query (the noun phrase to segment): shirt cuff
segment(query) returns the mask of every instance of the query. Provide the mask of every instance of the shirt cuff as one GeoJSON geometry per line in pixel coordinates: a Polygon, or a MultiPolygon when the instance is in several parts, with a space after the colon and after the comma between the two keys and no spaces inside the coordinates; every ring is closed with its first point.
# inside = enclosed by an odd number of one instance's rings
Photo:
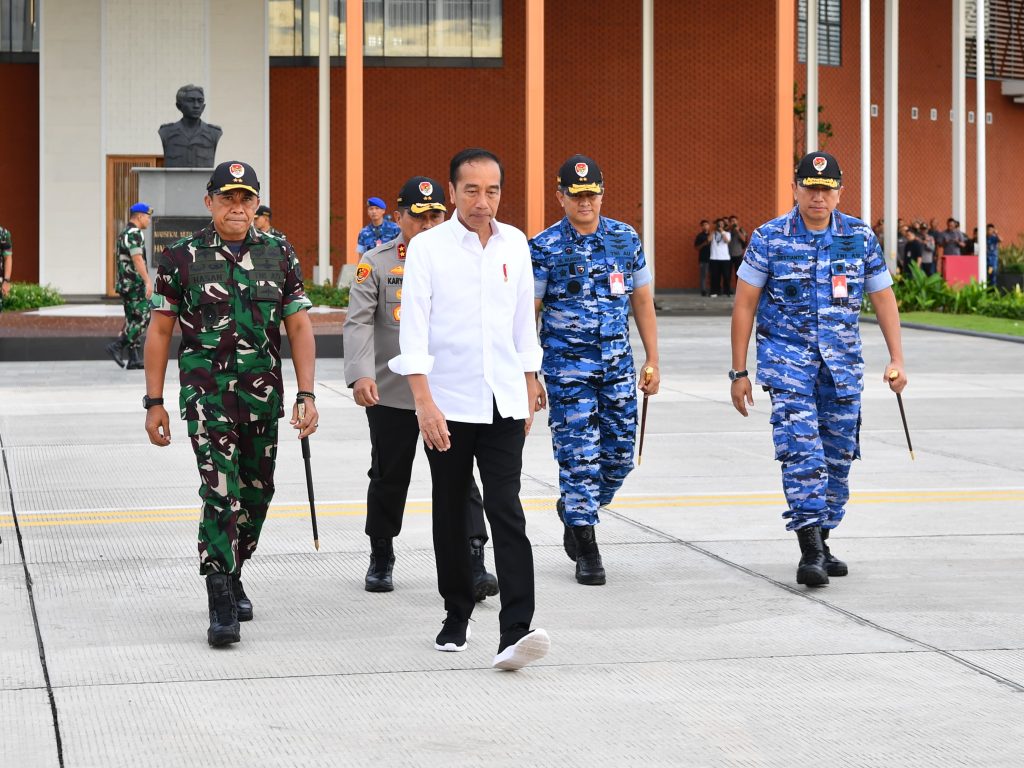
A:
{"type": "Polygon", "coordinates": [[[649,267],[645,265],[643,268],[638,271],[634,272],[633,279],[633,285],[634,289],[642,287],[651,283],[652,281],[652,275],[649,267]]]}
{"type": "Polygon", "coordinates": [[[737,277],[757,288],[762,288],[767,283],[768,275],[753,267],[748,262],[744,261],[737,271],[737,277]]]}
{"type": "Polygon", "coordinates": [[[893,280],[888,270],[886,270],[881,273],[865,279],[864,289],[866,293],[874,293],[885,289],[889,287],[893,284],[893,280]]]}
{"type": "Polygon", "coordinates": [[[534,372],[541,369],[543,357],[543,349],[538,346],[533,349],[523,352],[519,352],[518,355],[523,367],[523,372],[534,372]]]}
{"type": "Polygon", "coordinates": [[[391,371],[397,374],[405,376],[417,374],[421,374],[426,375],[430,373],[433,367],[435,358],[431,355],[425,354],[401,354],[388,360],[388,366],[391,371]]]}
{"type": "Polygon", "coordinates": [[[539,281],[535,279],[534,283],[535,287],[535,299],[541,300],[545,298],[546,292],[547,281],[539,281]]]}

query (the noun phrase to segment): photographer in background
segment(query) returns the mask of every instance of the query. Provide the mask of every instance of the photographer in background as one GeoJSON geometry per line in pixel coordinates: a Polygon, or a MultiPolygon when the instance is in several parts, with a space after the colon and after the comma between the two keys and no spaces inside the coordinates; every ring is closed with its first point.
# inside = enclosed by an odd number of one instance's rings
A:
{"type": "Polygon", "coordinates": [[[727,221],[723,218],[718,218],[715,223],[715,227],[710,237],[710,297],[717,297],[720,293],[731,297],[731,269],[732,265],[729,246],[732,237],[726,227],[727,221]]]}

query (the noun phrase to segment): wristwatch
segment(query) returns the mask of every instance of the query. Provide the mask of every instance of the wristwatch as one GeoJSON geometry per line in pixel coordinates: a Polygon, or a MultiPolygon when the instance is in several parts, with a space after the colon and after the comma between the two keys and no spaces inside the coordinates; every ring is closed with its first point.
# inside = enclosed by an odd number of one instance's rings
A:
{"type": "Polygon", "coordinates": [[[164,404],[164,399],[161,397],[150,398],[148,395],[144,395],[142,400],[144,408],[148,410],[151,407],[164,404]]]}
{"type": "Polygon", "coordinates": [[[734,370],[730,370],[728,374],[730,381],[735,381],[742,378],[748,377],[748,370],[742,370],[738,371],[734,370]]]}

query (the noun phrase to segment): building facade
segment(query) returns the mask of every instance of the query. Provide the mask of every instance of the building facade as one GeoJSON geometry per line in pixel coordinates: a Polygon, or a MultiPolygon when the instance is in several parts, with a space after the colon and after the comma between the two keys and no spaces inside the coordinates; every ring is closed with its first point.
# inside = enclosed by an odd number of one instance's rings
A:
{"type": "MultiPolygon", "coordinates": [[[[102,294],[108,286],[112,157],[148,157],[159,163],[158,125],[178,119],[173,93],[187,81],[205,86],[208,106],[204,119],[225,129],[216,157],[248,159],[260,170],[276,224],[293,242],[308,275],[317,259],[317,0],[182,0],[171,7],[146,0],[45,0],[38,22],[38,52],[0,52],[0,83],[18,120],[0,124],[5,185],[0,188],[0,222],[15,235],[15,279],[47,282],[70,294],[102,294]]],[[[799,98],[806,81],[800,22],[806,4],[761,0],[738,3],[654,0],[654,112],[656,284],[659,290],[697,287],[697,260],[692,244],[700,219],[735,213],[748,228],[779,213],[775,202],[776,24],[781,7],[797,24],[794,87],[799,98]]],[[[364,192],[392,202],[405,177],[420,173],[446,179],[449,156],[465,146],[486,146],[502,158],[507,172],[499,219],[526,228],[526,0],[364,0],[364,192]]],[[[642,1],[562,0],[544,4],[545,169],[551,169],[544,214],[550,223],[561,214],[554,198],[554,173],[564,158],[579,151],[596,157],[607,177],[604,213],[642,228],[642,1]]],[[[899,4],[899,216],[943,221],[952,212],[952,0],[902,0],[899,4]]],[[[871,3],[872,174],[865,181],[860,165],[860,1],[820,0],[819,95],[823,148],[838,156],[846,174],[842,210],[860,216],[860,185],[871,183],[874,221],[883,205],[883,0],[871,3]]],[[[1024,231],[1024,212],[1014,180],[1024,172],[1024,106],[1003,95],[1021,46],[1008,37],[988,44],[987,115],[967,124],[967,229],[975,227],[975,131],[987,130],[988,215],[1009,241],[1024,231]]],[[[354,243],[345,243],[345,90],[343,2],[331,2],[331,262],[336,274],[353,253],[354,243]]],[[[989,19],[1022,4],[989,0],[989,19]]],[[[802,146],[801,121],[793,116],[793,156],[802,146]]]]}

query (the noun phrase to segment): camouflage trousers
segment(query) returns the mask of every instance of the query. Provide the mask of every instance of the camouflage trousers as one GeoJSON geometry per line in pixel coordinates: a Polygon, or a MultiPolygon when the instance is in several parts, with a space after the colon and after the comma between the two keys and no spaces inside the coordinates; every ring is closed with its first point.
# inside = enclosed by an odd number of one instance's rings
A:
{"type": "Polygon", "coordinates": [[[143,285],[138,285],[130,288],[126,291],[120,293],[125,317],[125,324],[119,338],[127,346],[134,345],[147,327],[150,317],[150,303],[145,294],[145,289],[143,285]]]}
{"type": "Polygon", "coordinates": [[[591,375],[573,379],[545,376],[554,456],[559,465],[559,485],[565,508],[565,524],[570,525],[592,525],[599,522],[598,508],[610,503],[632,468],[637,418],[637,386],[632,358],[624,358],[620,363],[594,371],[591,375]]]}
{"type": "Polygon", "coordinates": [[[820,365],[815,395],[805,395],[773,389],[768,389],[772,403],[771,420],[776,459],[781,462],[783,487],[788,506],[782,517],[787,519],[787,531],[815,525],[828,529],[838,526],[844,515],[849,495],[848,477],[853,459],[860,458],[859,437],[861,418],[861,395],[838,398],[833,380],[825,365],[820,365]]]}
{"type": "Polygon", "coordinates": [[[188,431],[197,462],[201,481],[199,493],[203,503],[198,540],[200,574],[235,572],[254,553],[274,492],[274,474],[277,450],[278,420],[268,420],[236,423],[187,421],[188,431]]]}

